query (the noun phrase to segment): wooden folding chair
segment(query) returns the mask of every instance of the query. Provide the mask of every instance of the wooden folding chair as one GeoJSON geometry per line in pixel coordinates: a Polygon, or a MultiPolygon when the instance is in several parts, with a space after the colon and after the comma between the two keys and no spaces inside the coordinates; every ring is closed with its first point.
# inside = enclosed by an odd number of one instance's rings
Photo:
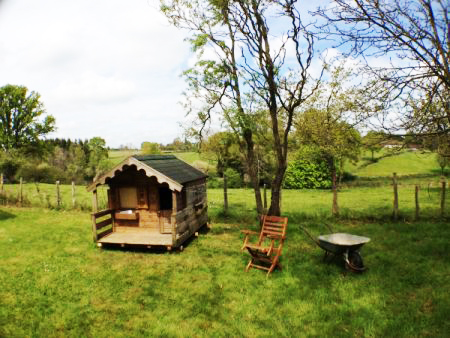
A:
{"type": "Polygon", "coordinates": [[[241,250],[247,249],[251,256],[251,258],[245,270],[246,271],[253,267],[259,269],[268,271],[267,276],[277,267],[281,269],[281,265],[279,261],[282,251],[284,241],[286,236],[288,217],[266,216],[263,217],[263,223],[260,233],[247,230],[242,231],[245,235],[244,242],[241,250]],[[249,243],[249,239],[251,235],[259,235],[257,243],[253,244],[249,243]]]}

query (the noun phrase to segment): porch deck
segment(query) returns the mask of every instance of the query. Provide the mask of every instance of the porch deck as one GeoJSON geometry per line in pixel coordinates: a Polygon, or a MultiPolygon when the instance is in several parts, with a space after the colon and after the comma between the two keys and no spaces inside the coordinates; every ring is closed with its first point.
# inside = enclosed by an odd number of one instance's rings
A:
{"type": "Polygon", "coordinates": [[[162,234],[155,232],[149,232],[137,231],[135,232],[113,232],[99,239],[97,243],[108,244],[122,244],[139,245],[162,246],[172,246],[172,234],[162,234]]]}

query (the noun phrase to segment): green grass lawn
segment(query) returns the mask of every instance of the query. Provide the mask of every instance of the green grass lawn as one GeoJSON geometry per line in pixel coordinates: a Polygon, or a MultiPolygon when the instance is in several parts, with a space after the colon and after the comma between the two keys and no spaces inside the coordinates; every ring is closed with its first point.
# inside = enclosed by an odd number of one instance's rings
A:
{"type": "MultiPolygon", "coordinates": [[[[286,211],[290,216],[287,239],[282,258],[283,271],[275,271],[269,279],[260,270],[243,271],[249,256],[239,250],[242,243],[241,229],[255,226],[251,205],[242,193],[232,197],[231,210],[241,210],[240,215],[227,218],[220,216],[220,207],[213,192],[210,197],[211,230],[190,242],[183,252],[175,252],[123,249],[99,249],[92,243],[89,213],[27,208],[1,208],[0,216],[0,337],[38,337],[68,336],[72,337],[213,336],[355,336],[445,337],[450,331],[448,316],[450,309],[450,244],[450,227],[444,222],[395,223],[382,221],[327,221],[338,230],[368,236],[373,240],[362,248],[362,255],[369,270],[362,274],[347,273],[339,261],[328,263],[322,262],[322,252],[299,229],[299,225],[307,226],[315,235],[325,231],[320,221],[303,218],[300,206],[286,205],[286,211]]],[[[294,197],[284,194],[284,200],[294,197]]]]}

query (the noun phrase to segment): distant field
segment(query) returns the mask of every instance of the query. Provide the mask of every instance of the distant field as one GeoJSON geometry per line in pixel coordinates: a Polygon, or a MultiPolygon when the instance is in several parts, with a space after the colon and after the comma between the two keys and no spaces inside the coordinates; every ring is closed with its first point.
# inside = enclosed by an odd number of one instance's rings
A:
{"type": "Polygon", "coordinates": [[[435,153],[427,152],[423,153],[418,151],[403,151],[393,154],[383,150],[374,156],[378,161],[374,163],[369,162],[370,154],[369,152],[364,152],[357,164],[346,163],[345,170],[360,177],[371,177],[392,176],[393,172],[396,172],[398,176],[415,175],[440,175],[440,168],[437,162],[435,153]]]}
{"type": "Polygon", "coordinates": [[[122,161],[126,158],[132,155],[138,154],[139,152],[139,150],[110,150],[108,153],[109,159],[112,167],[116,165],[122,161]]]}

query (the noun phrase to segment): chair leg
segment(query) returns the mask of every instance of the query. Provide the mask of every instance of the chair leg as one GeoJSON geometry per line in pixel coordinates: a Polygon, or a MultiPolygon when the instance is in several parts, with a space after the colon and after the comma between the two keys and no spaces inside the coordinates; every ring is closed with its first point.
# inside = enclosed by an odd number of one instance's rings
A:
{"type": "Polygon", "coordinates": [[[246,272],[248,272],[252,265],[253,259],[251,259],[247,265],[245,271],[246,272]]]}
{"type": "Polygon", "coordinates": [[[267,276],[269,276],[273,271],[278,264],[278,257],[276,257],[273,261],[271,267],[270,265],[270,269],[268,271],[267,276]]]}

